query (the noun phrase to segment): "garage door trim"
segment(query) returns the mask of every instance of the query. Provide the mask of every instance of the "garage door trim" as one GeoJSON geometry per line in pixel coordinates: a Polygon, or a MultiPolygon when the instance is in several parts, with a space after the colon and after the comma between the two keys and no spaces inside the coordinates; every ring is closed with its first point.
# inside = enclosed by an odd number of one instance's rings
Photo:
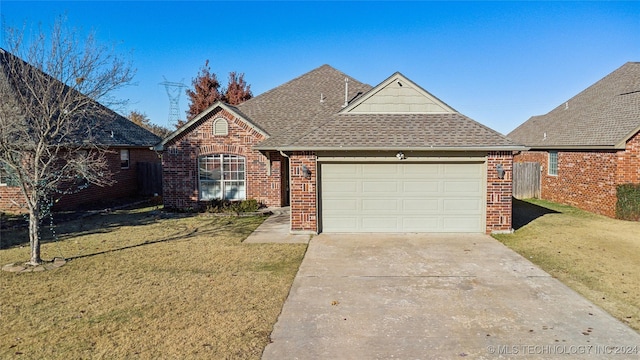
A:
{"type": "MultiPolygon", "coordinates": [[[[398,190],[398,198],[394,197],[392,193],[387,193],[388,199],[395,199],[403,205],[390,204],[391,207],[402,208],[399,213],[391,211],[391,215],[396,216],[397,223],[396,228],[400,231],[389,231],[378,229],[374,229],[370,232],[459,232],[459,228],[463,231],[484,233],[484,229],[486,225],[486,168],[487,164],[486,157],[444,157],[430,158],[426,161],[390,161],[386,157],[382,162],[380,158],[344,157],[318,157],[318,166],[318,214],[319,228],[320,232],[324,231],[339,232],[334,228],[330,230],[325,228],[325,224],[324,207],[326,206],[323,186],[327,185],[323,176],[323,170],[326,170],[325,166],[333,163],[348,164],[356,165],[354,168],[360,168],[362,172],[365,167],[358,167],[357,165],[364,165],[379,164],[383,165],[398,164],[411,166],[396,167],[392,170],[399,174],[408,171],[424,171],[412,166],[415,165],[426,164],[425,170],[429,168],[435,168],[434,165],[443,165],[437,167],[439,172],[446,173],[448,169],[455,169],[455,167],[447,167],[446,164],[468,164],[471,166],[479,166],[479,168],[473,169],[464,169],[470,170],[478,176],[473,175],[474,182],[480,187],[468,195],[464,194],[458,196],[470,196],[465,199],[476,201],[475,206],[471,201],[467,205],[473,207],[480,207],[476,211],[466,215],[457,211],[447,213],[446,206],[442,204],[447,201],[455,207],[454,194],[450,197],[443,194],[447,192],[441,189],[444,185],[450,184],[453,179],[448,175],[439,174],[438,182],[440,180],[439,189],[433,196],[429,195],[419,195],[424,197],[415,199],[412,203],[436,199],[440,201],[439,208],[437,213],[430,213],[427,215],[438,217],[439,224],[430,231],[427,231],[423,228],[411,228],[411,222],[416,223],[420,216],[427,217],[423,211],[428,211],[426,204],[424,209],[418,210],[419,214],[412,214],[406,209],[411,207],[412,195],[406,195],[409,197],[403,197],[404,190],[398,190]],[[444,222],[454,223],[457,216],[463,218],[467,216],[468,223],[472,223],[474,219],[479,220],[473,224],[473,230],[465,229],[462,223],[454,226],[457,231],[448,231],[446,226],[441,224],[444,222]]],[[[371,224],[376,224],[376,217],[375,213],[367,212],[363,203],[368,200],[368,204],[375,207],[375,202],[369,198],[365,198],[371,194],[369,191],[369,195],[364,195],[361,197],[356,197],[355,201],[359,202],[359,210],[355,212],[353,218],[358,217],[359,222],[354,231],[363,232],[369,232],[363,228],[370,229],[363,223],[367,221],[371,224]],[[367,219],[370,215],[371,219],[367,219]]],[[[404,178],[404,175],[399,175],[398,180],[392,183],[401,184],[414,180],[409,178],[404,178]]],[[[352,181],[360,183],[361,188],[367,180],[364,174],[359,174],[360,178],[352,181]]],[[[396,177],[392,175],[386,178],[388,181],[396,177]]],[[[391,228],[393,220],[388,218],[391,228]]],[[[326,201],[330,201],[329,195],[326,201]]],[[[344,201],[349,201],[354,199],[347,199],[344,201]]],[[[333,178],[332,182],[338,181],[333,178]]],[[[339,168],[333,168],[334,171],[339,168]]],[[[378,218],[381,220],[385,217],[378,218]]]]}

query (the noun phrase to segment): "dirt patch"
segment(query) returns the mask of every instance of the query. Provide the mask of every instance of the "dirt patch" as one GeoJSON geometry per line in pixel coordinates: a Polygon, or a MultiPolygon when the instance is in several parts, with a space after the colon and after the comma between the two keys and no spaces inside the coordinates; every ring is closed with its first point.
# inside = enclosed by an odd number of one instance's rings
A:
{"type": "Polygon", "coordinates": [[[571,207],[538,200],[514,201],[514,224],[516,218],[530,219],[512,234],[495,235],[496,238],[616,317],[636,330],[640,330],[640,223],[613,219],[590,213],[571,207]]]}

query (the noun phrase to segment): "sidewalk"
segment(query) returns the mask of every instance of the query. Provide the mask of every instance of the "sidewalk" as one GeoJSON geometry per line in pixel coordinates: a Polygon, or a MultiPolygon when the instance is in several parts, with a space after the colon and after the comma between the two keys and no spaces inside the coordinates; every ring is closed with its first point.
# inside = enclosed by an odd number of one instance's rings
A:
{"type": "Polygon", "coordinates": [[[306,235],[292,234],[290,232],[290,207],[284,207],[282,208],[273,208],[267,209],[274,214],[267,219],[250,235],[243,241],[246,243],[308,243],[312,235],[304,234],[306,235]]]}

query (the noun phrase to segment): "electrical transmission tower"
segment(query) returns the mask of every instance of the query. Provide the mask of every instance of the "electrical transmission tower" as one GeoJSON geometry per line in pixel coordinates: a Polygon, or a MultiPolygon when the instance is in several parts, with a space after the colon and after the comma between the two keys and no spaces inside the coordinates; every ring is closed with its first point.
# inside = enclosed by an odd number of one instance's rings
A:
{"type": "Polygon", "coordinates": [[[165,81],[159,84],[164,85],[168,96],[170,104],[168,120],[168,127],[171,129],[175,127],[180,117],[179,101],[182,90],[186,85],[181,82],[170,82],[163,76],[165,81]]]}

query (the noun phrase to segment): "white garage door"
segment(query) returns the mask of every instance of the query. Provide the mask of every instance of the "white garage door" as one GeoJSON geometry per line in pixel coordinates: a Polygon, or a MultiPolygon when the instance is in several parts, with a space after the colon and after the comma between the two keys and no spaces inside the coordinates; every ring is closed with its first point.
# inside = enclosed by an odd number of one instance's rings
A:
{"type": "Polygon", "coordinates": [[[323,163],[321,167],[321,201],[322,231],[327,232],[484,232],[485,203],[484,194],[484,163],[404,163],[400,164],[376,163],[323,163]]]}

